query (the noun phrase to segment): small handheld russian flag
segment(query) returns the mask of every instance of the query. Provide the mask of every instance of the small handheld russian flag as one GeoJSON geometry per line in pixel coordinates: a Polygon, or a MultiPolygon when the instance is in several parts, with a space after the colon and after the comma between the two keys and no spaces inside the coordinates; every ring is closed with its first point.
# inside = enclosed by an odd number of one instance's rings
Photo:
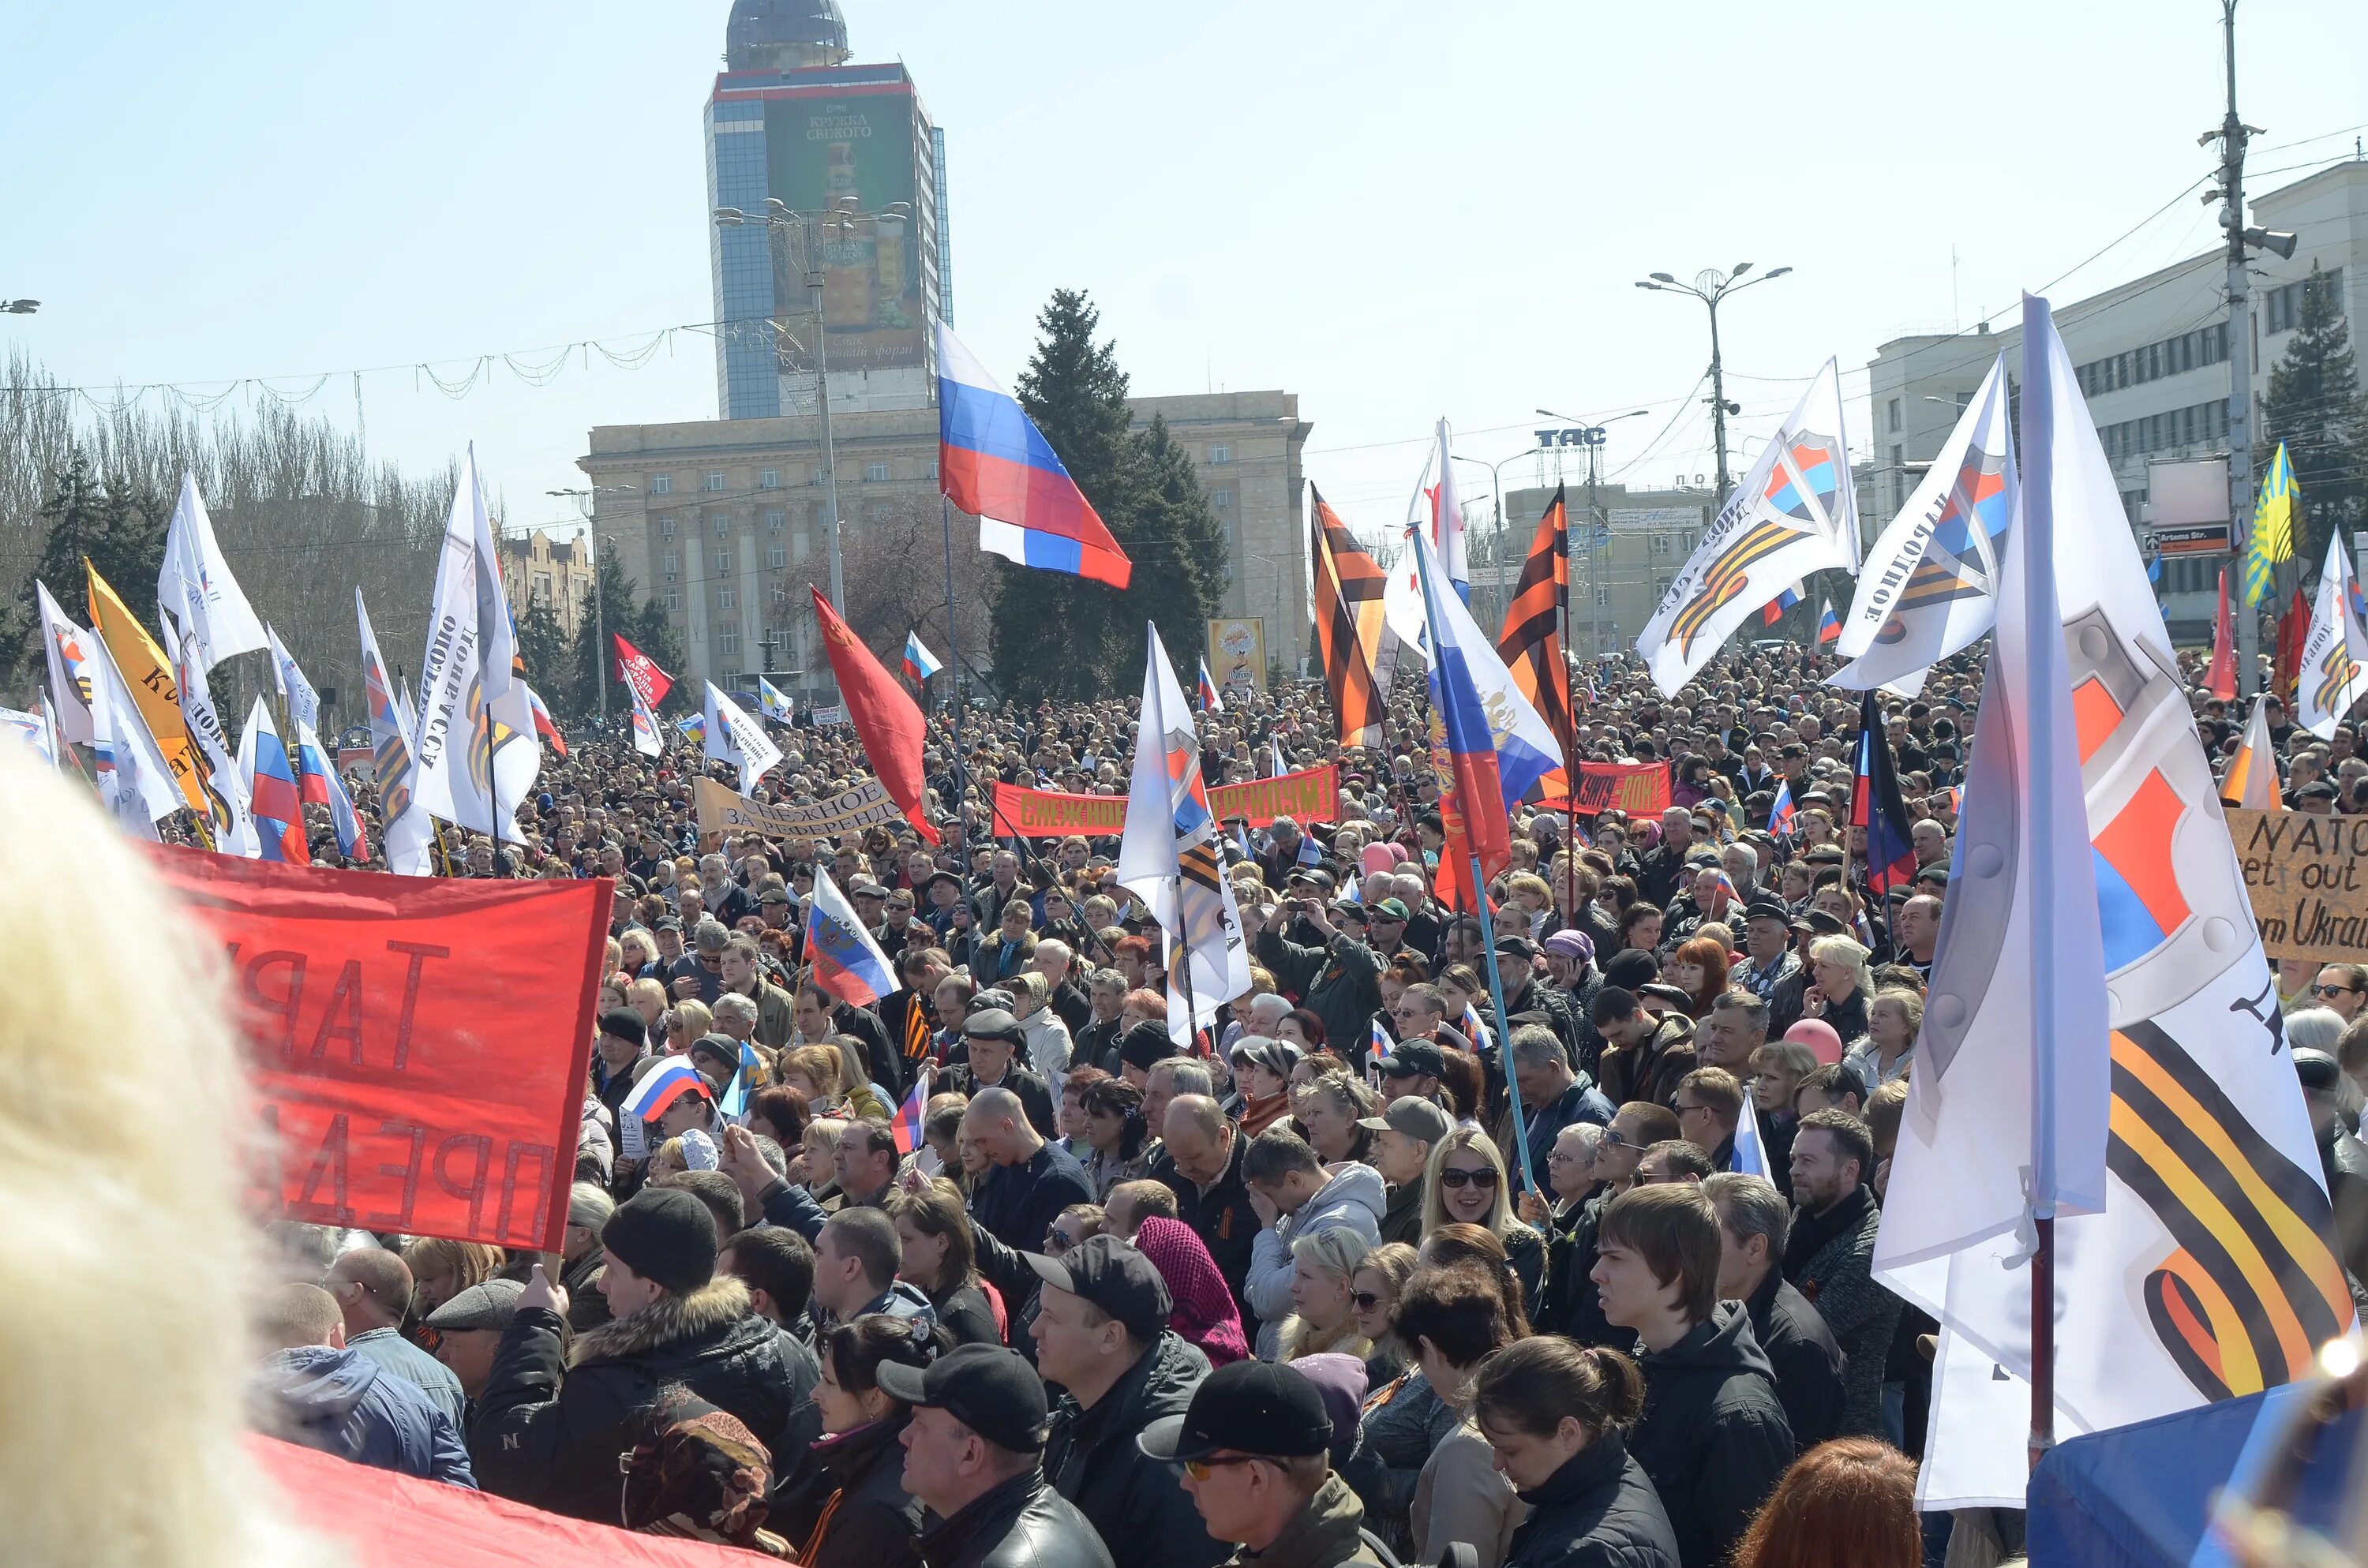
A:
{"type": "Polygon", "coordinates": [[[902,1105],[893,1123],[894,1137],[899,1154],[910,1155],[922,1146],[926,1108],[932,1085],[933,1074],[930,1069],[925,1067],[916,1080],[913,1090],[902,1105]]]}
{"type": "Polygon", "coordinates": [[[924,683],[942,668],[941,663],[921,643],[916,631],[908,631],[903,657],[903,671],[905,676],[916,684],[924,683]]]}
{"type": "Polygon", "coordinates": [[[1788,838],[1798,831],[1798,811],[1790,790],[1789,779],[1780,778],[1770,813],[1770,831],[1777,836],[1788,838]]]}
{"type": "Polygon", "coordinates": [[[1734,1137],[1729,1169],[1736,1173],[1770,1177],[1768,1153],[1757,1123],[1753,1094],[1747,1088],[1743,1097],[1740,1119],[1734,1137]]]}
{"type": "Polygon", "coordinates": [[[1821,613],[1816,632],[1816,642],[1820,649],[1839,642],[1841,635],[1840,626],[1829,601],[1821,601],[1821,613]]]}
{"type": "Polygon", "coordinates": [[[1199,701],[1203,712],[1223,712],[1224,706],[1219,689],[1213,681],[1203,656],[1199,665],[1199,701]]]}
{"type": "Polygon", "coordinates": [[[1377,1014],[1371,1022],[1367,1062],[1369,1076],[1377,1079],[1380,1066],[1391,1051],[1393,1042],[1384,1028],[1377,1014]]]}
{"type": "Polygon", "coordinates": [[[682,1057],[659,1057],[624,1099],[620,1111],[642,1121],[655,1120],[688,1094],[712,1100],[712,1090],[705,1079],[682,1057]]]}

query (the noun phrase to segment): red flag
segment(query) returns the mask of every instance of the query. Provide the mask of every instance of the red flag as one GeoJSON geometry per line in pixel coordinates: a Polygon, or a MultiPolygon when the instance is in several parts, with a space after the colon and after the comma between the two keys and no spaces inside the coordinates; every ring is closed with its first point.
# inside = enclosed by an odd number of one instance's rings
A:
{"type": "Polygon", "coordinates": [[[2294,701],[2295,688],[2311,619],[2311,608],[2298,585],[2288,611],[2278,618],[2273,668],[2274,691],[2290,710],[2294,701]]]}
{"type": "Polygon", "coordinates": [[[2237,699],[2236,654],[2227,569],[2223,567],[2218,577],[2218,597],[2212,658],[2204,685],[2209,694],[2227,703],[2237,699]]]}
{"type": "Polygon", "coordinates": [[[248,1182],[262,1209],[291,1220],[552,1251],[563,1244],[613,882],[602,879],[512,881],[412,878],[275,864],[188,850],[156,848],[152,862],[227,952],[256,1097],[276,1143],[248,1182]]]}
{"type": "Polygon", "coordinates": [[[644,705],[655,710],[671,687],[673,681],[649,656],[643,653],[620,634],[613,634],[618,675],[639,693],[644,705]]]}
{"type": "Polygon", "coordinates": [[[842,701],[877,777],[922,837],[934,845],[939,835],[924,811],[926,721],[910,693],[853,634],[818,586],[812,590],[818,621],[842,701]]]}

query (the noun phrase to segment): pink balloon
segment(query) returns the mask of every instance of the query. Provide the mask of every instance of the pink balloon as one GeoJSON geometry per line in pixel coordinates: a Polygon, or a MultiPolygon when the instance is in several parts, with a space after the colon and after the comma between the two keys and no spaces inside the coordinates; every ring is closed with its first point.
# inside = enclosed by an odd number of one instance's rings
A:
{"type": "Polygon", "coordinates": [[[1841,1040],[1835,1029],[1822,1019],[1804,1018],[1795,1022],[1786,1032],[1784,1040],[1808,1046],[1821,1066],[1840,1063],[1844,1054],[1841,1040]]]}

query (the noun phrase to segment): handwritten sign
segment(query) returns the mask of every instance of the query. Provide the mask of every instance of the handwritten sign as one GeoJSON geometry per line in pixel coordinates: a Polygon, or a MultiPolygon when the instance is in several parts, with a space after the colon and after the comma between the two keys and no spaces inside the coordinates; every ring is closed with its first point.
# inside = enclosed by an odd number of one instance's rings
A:
{"type": "Polygon", "coordinates": [[[814,837],[837,838],[879,823],[902,822],[904,814],[877,778],[867,778],[813,805],[796,806],[754,801],[712,779],[702,778],[696,781],[695,802],[701,836],[754,831],[771,838],[814,837]]]}
{"type": "Polygon", "coordinates": [[[2362,869],[2368,860],[2368,819],[2230,809],[2226,812],[2266,953],[2272,959],[2315,962],[2359,962],[2368,949],[2368,877],[2362,869]]]}

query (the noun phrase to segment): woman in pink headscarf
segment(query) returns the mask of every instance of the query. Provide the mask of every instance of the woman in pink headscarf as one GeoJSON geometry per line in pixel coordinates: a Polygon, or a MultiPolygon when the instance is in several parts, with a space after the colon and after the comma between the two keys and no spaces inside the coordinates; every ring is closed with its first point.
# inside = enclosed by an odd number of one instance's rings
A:
{"type": "Polygon", "coordinates": [[[1235,1301],[1205,1245],[1187,1224],[1160,1215],[1144,1219],[1135,1233],[1136,1249],[1152,1261],[1169,1288],[1174,1305],[1168,1327],[1206,1354],[1212,1369],[1247,1358],[1249,1352],[1235,1301]]]}

